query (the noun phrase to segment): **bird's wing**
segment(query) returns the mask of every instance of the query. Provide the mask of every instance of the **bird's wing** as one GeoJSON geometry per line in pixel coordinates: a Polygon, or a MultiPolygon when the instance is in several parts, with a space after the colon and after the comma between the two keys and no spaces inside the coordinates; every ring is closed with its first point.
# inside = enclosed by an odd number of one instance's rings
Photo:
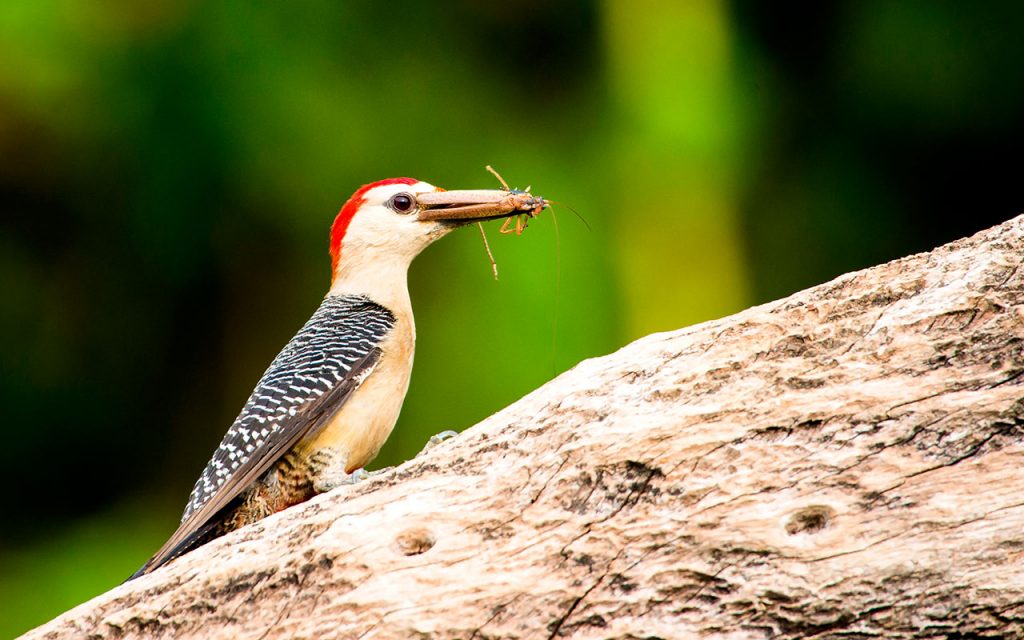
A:
{"type": "Polygon", "coordinates": [[[178,529],[163,546],[133,577],[147,573],[186,551],[207,532],[215,516],[269,469],[288,451],[303,439],[316,435],[337,412],[378,363],[382,353],[379,344],[394,324],[394,316],[387,309],[360,296],[332,296],[327,298],[310,320],[272,362],[196,483],[178,529]]]}

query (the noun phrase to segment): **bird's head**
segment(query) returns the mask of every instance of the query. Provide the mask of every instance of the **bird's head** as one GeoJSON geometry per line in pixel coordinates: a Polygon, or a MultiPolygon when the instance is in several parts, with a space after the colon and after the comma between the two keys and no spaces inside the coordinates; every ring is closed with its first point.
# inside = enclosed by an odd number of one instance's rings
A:
{"type": "Polygon", "coordinates": [[[393,272],[403,276],[414,257],[433,242],[457,227],[477,221],[508,217],[547,206],[545,200],[522,192],[503,190],[445,190],[412,178],[393,178],[365,185],[356,191],[342,207],[332,226],[330,240],[333,288],[343,281],[385,276],[393,272]]]}

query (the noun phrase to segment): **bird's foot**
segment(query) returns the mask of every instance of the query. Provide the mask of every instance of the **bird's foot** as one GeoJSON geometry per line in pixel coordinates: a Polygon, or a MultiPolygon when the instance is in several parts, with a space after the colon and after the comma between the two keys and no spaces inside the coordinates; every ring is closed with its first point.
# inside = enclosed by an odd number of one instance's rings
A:
{"type": "Polygon", "coordinates": [[[434,435],[429,438],[427,442],[421,450],[416,456],[417,457],[422,456],[440,444],[457,436],[458,432],[451,430],[447,430],[434,435]]]}
{"type": "Polygon", "coordinates": [[[394,467],[387,467],[381,469],[370,471],[360,468],[350,473],[346,473],[342,470],[332,473],[322,474],[314,483],[314,490],[318,493],[322,493],[330,491],[338,487],[355,484],[366,480],[374,476],[390,471],[394,467]]]}

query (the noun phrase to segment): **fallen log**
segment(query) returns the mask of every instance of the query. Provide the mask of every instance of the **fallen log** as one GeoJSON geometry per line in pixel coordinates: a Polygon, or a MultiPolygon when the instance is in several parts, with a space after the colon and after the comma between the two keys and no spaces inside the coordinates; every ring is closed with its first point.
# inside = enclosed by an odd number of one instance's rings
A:
{"type": "Polygon", "coordinates": [[[587,361],[426,455],[358,485],[338,489],[211,543],[152,574],[113,589],[27,634],[24,638],[159,638],[679,638],[1019,638],[1024,636],[1024,281],[1024,216],[936,250],[858,272],[724,319],[643,338],[610,355],[587,361]]]}

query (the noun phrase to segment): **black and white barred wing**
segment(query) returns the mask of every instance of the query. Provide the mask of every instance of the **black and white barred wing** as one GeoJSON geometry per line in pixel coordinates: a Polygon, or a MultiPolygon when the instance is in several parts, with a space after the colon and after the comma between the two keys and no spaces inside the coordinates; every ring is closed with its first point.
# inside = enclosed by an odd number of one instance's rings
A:
{"type": "Polygon", "coordinates": [[[268,470],[289,450],[302,440],[313,436],[324,427],[376,365],[381,355],[379,344],[394,324],[395,318],[387,309],[361,296],[330,296],[324,300],[319,309],[271,363],[195,485],[177,531],[136,575],[150,571],[183,552],[205,531],[212,518],[268,470]]]}

